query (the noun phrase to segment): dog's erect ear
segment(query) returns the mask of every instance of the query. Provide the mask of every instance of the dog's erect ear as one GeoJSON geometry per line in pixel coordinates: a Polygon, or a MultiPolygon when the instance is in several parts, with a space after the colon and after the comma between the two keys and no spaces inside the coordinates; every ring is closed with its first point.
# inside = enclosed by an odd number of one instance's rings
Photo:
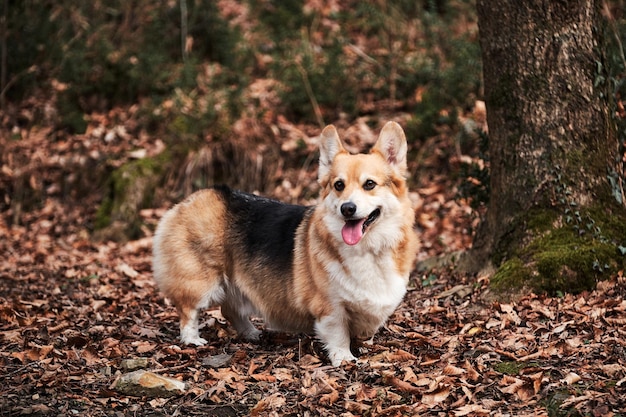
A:
{"type": "Polygon", "coordinates": [[[389,164],[396,168],[401,175],[406,176],[407,174],[407,143],[404,131],[398,123],[390,121],[386,123],[381,131],[378,139],[371,152],[378,152],[384,157],[389,164]]]}
{"type": "Polygon", "coordinates": [[[328,175],[333,160],[338,153],[345,152],[345,150],[341,142],[336,129],[333,125],[328,125],[323,130],[320,137],[320,154],[319,163],[318,180],[320,181],[328,175]]]}

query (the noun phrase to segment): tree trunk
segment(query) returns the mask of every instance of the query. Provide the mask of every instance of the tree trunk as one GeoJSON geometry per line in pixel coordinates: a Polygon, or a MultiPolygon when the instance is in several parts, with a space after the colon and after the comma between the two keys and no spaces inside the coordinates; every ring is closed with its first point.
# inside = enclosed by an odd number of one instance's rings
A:
{"type": "Polygon", "coordinates": [[[527,287],[537,291],[575,291],[590,288],[596,281],[623,267],[626,241],[626,214],[618,166],[621,160],[615,126],[610,114],[603,57],[600,0],[553,1],[477,0],[489,134],[491,193],[487,213],[479,228],[469,257],[474,271],[491,264],[497,269],[491,281],[493,287],[503,289],[527,287]]]}

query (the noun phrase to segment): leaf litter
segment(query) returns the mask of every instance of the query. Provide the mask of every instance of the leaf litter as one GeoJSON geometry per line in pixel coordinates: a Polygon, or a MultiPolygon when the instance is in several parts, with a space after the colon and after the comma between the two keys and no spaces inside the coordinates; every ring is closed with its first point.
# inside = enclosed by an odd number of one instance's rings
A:
{"type": "MultiPolygon", "coordinates": [[[[626,401],[626,278],[622,274],[600,283],[595,291],[558,298],[529,294],[515,303],[485,303],[481,297],[488,281],[455,274],[450,267],[435,267],[412,275],[411,288],[404,301],[371,343],[359,345],[360,361],[337,368],[330,367],[317,340],[307,335],[264,334],[262,343],[241,342],[216,310],[205,313],[202,334],[211,343],[199,348],[178,343],[178,320],[173,307],[160,295],[151,278],[151,236],[123,244],[91,241],[83,226],[91,209],[63,204],[62,200],[49,196],[42,207],[25,214],[24,226],[0,225],[2,259],[0,263],[0,415],[214,415],[391,416],[414,415],[599,415],[622,415],[626,401]],[[137,360],[147,371],[185,383],[184,394],[130,396],[113,388],[114,381],[129,372],[128,361],[137,360]]],[[[444,232],[465,241],[471,218],[457,215],[464,210],[450,189],[443,185],[418,196],[422,204],[417,215],[431,220],[417,224],[423,241],[422,260],[441,249],[436,237],[444,232]],[[438,222],[441,207],[459,207],[455,221],[438,222]]],[[[162,211],[146,213],[146,223],[154,225],[162,211]]]]}
{"type": "MultiPolygon", "coordinates": [[[[241,342],[217,310],[204,312],[202,335],[210,343],[200,348],[178,343],[178,319],[173,306],[156,290],[151,273],[151,233],[166,207],[142,210],[144,238],[126,243],[92,241],[91,233],[101,191],[90,189],[90,177],[79,174],[98,165],[106,155],[109,166],[122,166],[128,159],[158,154],[164,145],[157,139],[115,126],[115,136],[125,135],[124,140],[96,140],[93,134],[62,136],[44,128],[32,128],[21,140],[12,141],[0,134],[2,153],[0,185],[8,190],[20,178],[25,178],[31,189],[40,191],[41,203],[26,209],[10,205],[0,219],[0,416],[38,415],[135,416],[198,415],[253,416],[446,416],[625,415],[626,402],[626,278],[622,273],[598,284],[596,291],[558,297],[530,294],[513,303],[485,302],[488,278],[458,275],[450,266],[425,262],[436,255],[450,254],[448,265],[454,265],[455,254],[469,247],[479,217],[459,195],[451,172],[459,163],[450,134],[437,135],[422,144],[420,166],[412,166],[416,227],[422,243],[417,259],[428,266],[413,273],[406,298],[371,343],[358,346],[359,362],[339,368],[330,367],[321,347],[312,336],[264,333],[261,343],[241,342]],[[143,393],[139,396],[126,394],[115,388],[115,380],[138,369],[185,383],[184,392],[171,396],[143,393]]],[[[298,172],[282,171],[283,181],[273,196],[290,201],[307,188],[315,188],[315,167],[298,172]]],[[[280,131],[291,133],[279,145],[291,153],[300,148],[294,145],[304,136],[305,152],[314,153],[315,141],[304,133],[318,131],[317,127],[292,124],[280,118],[280,131]]],[[[358,123],[360,131],[351,137],[376,137],[367,123],[358,123]]]]}

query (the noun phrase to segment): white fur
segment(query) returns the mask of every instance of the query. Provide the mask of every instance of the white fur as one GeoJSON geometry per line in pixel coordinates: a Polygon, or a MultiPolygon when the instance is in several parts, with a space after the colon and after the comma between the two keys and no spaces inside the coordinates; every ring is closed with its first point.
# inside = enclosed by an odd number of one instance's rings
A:
{"type": "MultiPolygon", "coordinates": [[[[402,300],[406,292],[406,278],[398,274],[391,250],[405,238],[403,229],[405,221],[402,204],[389,188],[376,193],[368,192],[360,186],[371,178],[366,166],[357,181],[357,186],[336,197],[333,193],[326,197],[322,203],[327,212],[324,221],[328,229],[338,242],[339,253],[343,262],[338,261],[327,264],[326,268],[333,291],[331,295],[332,313],[317,320],[315,326],[316,333],[325,346],[333,366],[339,366],[343,360],[350,361],[356,360],[350,351],[350,336],[371,338],[402,300]],[[380,209],[380,216],[367,228],[360,242],[353,246],[342,243],[341,231],[345,224],[345,218],[341,213],[341,205],[347,202],[355,203],[357,210],[353,218],[367,218],[375,209],[380,209]]],[[[406,144],[400,126],[388,125],[382,131],[379,147],[389,164],[402,175],[406,169],[406,144]]],[[[341,147],[335,130],[324,131],[321,147],[320,166],[320,179],[329,174],[331,162],[341,147]]],[[[347,172],[334,172],[334,178],[348,179],[347,172]]]]}
{"type": "Polygon", "coordinates": [[[343,361],[356,361],[350,350],[350,335],[346,326],[346,318],[342,314],[343,310],[339,309],[335,309],[332,314],[323,317],[315,323],[315,331],[317,336],[321,339],[324,344],[330,360],[333,366],[337,367],[341,365],[343,361]]]}
{"type": "Polygon", "coordinates": [[[398,274],[389,272],[394,270],[393,260],[390,255],[378,257],[357,246],[353,247],[345,246],[341,248],[340,254],[349,261],[344,264],[338,262],[330,263],[326,267],[333,289],[333,297],[331,301],[334,306],[332,314],[323,318],[316,323],[316,333],[325,345],[333,366],[339,366],[342,360],[350,361],[354,359],[349,349],[350,343],[350,324],[347,319],[344,307],[348,302],[351,307],[353,314],[358,315],[366,323],[364,327],[352,329],[355,337],[371,338],[402,300],[406,292],[406,280],[398,274]]]}
{"type": "MultiPolygon", "coordinates": [[[[344,263],[338,261],[327,264],[326,268],[333,291],[332,295],[333,313],[317,321],[315,326],[316,334],[324,344],[333,366],[339,366],[343,360],[350,361],[355,360],[349,348],[351,329],[354,337],[371,338],[378,329],[401,302],[406,292],[406,279],[395,272],[395,265],[391,254],[387,251],[372,251],[373,247],[381,249],[380,241],[384,241],[386,245],[390,245],[402,237],[399,224],[392,218],[386,220],[379,230],[369,230],[357,246],[339,245],[339,251],[344,263]],[[350,329],[345,307],[348,303],[352,309],[351,314],[358,315],[364,327],[350,329]]],[[[340,229],[344,222],[340,220],[336,226],[330,221],[331,227],[340,229]]],[[[335,235],[340,240],[340,230],[335,235]]]]}
{"type": "Polygon", "coordinates": [[[201,346],[207,344],[207,340],[199,336],[199,319],[198,315],[200,310],[205,309],[211,306],[219,305],[225,297],[225,293],[223,287],[218,284],[214,289],[203,294],[200,302],[196,305],[195,309],[190,312],[190,318],[186,325],[180,327],[180,338],[183,343],[201,346]]]}
{"type": "Polygon", "coordinates": [[[199,346],[207,344],[207,340],[199,336],[198,310],[194,310],[194,311],[190,313],[190,319],[185,326],[181,326],[180,333],[180,338],[183,343],[196,345],[199,346]]]}

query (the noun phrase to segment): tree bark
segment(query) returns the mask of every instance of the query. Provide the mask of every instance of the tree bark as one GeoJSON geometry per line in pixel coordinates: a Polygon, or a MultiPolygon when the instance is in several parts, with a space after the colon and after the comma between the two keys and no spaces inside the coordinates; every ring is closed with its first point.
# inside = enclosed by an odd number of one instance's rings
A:
{"type": "Polygon", "coordinates": [[[476,270],[491,264],[497,269],[491,283],[506,288],[524,286],[540,291],[579,290],[587,288],[604,275],[624,265],[619,249],[626,243],[626,228],[618,223],[625,220],[621,183],[617,174],[620,161],[616,128],[609,113],[607,87],[603,57],[600,0],[554,1],[478,0],[477,4],[489,135],[491,194],[487,212],[477,232],[468,268],[476,270]]]}

